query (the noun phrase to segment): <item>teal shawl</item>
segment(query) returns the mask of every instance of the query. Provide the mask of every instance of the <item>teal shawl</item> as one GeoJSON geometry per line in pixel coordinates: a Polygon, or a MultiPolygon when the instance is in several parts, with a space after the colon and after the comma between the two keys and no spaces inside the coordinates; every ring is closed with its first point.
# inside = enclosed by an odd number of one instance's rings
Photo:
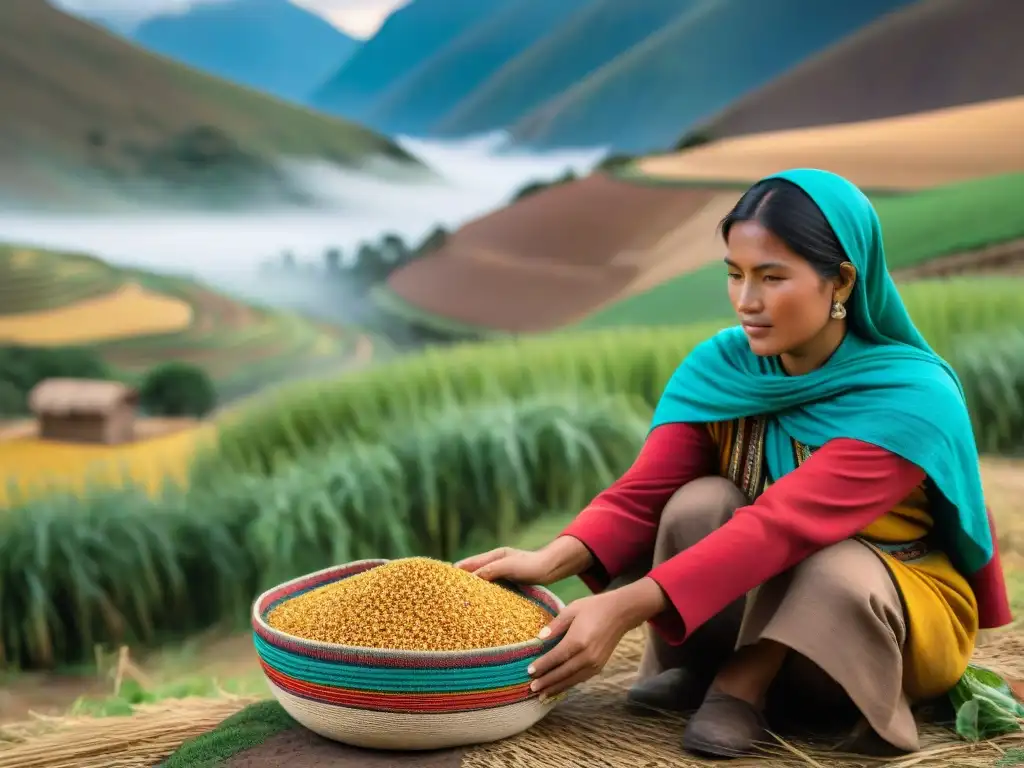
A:
{"type": "Polygon", "coordinates": [[[770,475],[775,481],[796,467],[790,438],[816,449],[835,438],[851,438],[881,447],[922,468],[941,495],[934,503],[935,530],[955,566],[969,577],[989,563],[993,554],[992,536],[982,490],[977,450],[961,384],[952,368],[931,349],[912,322],[887,270],[879,220],[870,201],[856,186],[841,177],[821,170],[797,169],[771,176],[795,183],[813,199],[829,221],[858,275],[850,301],[850,329],[836,353],[820,368],[804,375],[788,376],[776,359],[753,355],[741,327],[728,328],[696,347],[682,362],[667,385],[654,413],[652,429],[662,424],[724,421],[749,416],[766,416],[765,451],[770,475]]]}

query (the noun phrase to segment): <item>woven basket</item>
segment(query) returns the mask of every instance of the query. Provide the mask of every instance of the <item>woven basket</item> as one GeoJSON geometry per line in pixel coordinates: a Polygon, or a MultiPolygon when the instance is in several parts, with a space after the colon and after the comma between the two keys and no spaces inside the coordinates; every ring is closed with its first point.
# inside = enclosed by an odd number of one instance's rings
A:
{"type": "MultiPolygon", "coordinates": [[[[252,617],[255,647],[274,696],[296,721],[323,737],[359,747],[393,750],[425,750],[490,742],[512,736],[534,725],[549,712],[555,700],[541,702],[529,688],[528,665],[558,642],[534,640],[492,649],[434,652],[371,649],[304,640],[271,628],[265,620],[269,611],[286,600],[384,564],[388,560],[365,560],[329,568],[285,583],[262,594],[254,603],[252,617]]],[[[541,587],[508,585],[555,616],[564,604],[551,592],[541,587]]]]}

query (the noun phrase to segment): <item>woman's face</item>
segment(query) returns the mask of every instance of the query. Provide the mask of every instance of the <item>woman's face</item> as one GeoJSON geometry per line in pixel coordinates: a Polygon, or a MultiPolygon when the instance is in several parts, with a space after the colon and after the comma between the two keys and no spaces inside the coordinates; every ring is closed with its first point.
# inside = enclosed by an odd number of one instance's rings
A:
{"type": "MultiPolygon", "coordinates": [[[[848,296],[844,277],[828,280],[821,277],[808,262],[789,249],[785,243],[756,221],[735,223],[729,231],[727,257],[729,297],[754,353],[760,356],[813,356],[826,337],[836,336],[835,345],[839,343],[845,330],[844,321],[833,320],[830,315],[834,298],[844,302],[848,296]]],[[[834,351],[833,347],[824,354],[822,360],[834,351]]]]}

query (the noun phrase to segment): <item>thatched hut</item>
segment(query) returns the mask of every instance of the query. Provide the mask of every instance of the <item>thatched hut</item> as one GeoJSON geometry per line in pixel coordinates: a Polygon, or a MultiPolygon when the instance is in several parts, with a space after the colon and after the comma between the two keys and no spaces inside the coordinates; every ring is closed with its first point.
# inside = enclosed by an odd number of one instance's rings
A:
{"type": "Polygon", "coordinates": [[[139,400],[138,391],[119,382],[83,379],[51,378],[38,383],[29,394],[29,407],[38,420],[40,438],[54,441],[109,444],[130,442],[134,438],[136,412],[139,400]]]}

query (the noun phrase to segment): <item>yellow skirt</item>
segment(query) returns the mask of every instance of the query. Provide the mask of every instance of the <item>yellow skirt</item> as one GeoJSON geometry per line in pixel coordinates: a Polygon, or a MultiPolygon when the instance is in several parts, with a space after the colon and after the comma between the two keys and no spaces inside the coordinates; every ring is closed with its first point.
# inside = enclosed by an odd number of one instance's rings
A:
{"type": "Polygon", "coordinates": [[[944,695],[958,682],[969,663],[974,651],[979,622],[976,598],[966,579],[955,570],[948,557],[942,552],[933,551],[913,560],[902,561],[873,545],[891,573],[903,600],[907,616],[908,635],[904,652],[904,690],[912,701],[923,701],[944,695]]]}

